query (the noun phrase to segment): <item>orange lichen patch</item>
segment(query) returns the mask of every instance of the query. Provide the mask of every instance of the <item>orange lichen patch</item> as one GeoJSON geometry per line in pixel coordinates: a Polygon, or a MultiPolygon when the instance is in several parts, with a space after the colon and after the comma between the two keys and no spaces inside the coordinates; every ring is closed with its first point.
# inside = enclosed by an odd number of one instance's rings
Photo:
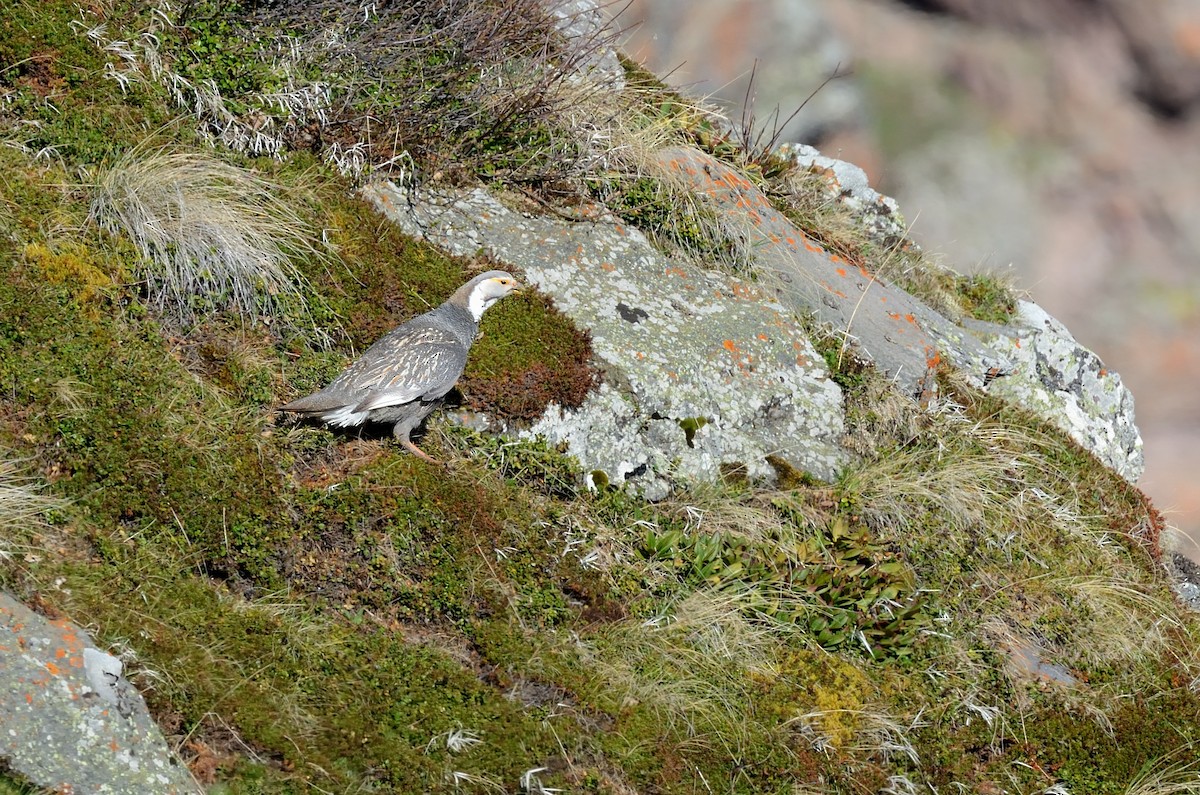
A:
{"type": "Polygon", "coordinates": [[[27,704],[32,704],[33,700],[33,698],[32,694],[26,692],[25,697],[27,704]]]}
{"type": "Polygon", "coordinates": [[[120,750],[119,745],[115,739],[111,739],[109,744],[110,750],[116,752],[120,750]]]}
{"type": "Polygon", "coordinates": [[[642,352],[637,352],[635,357],[639,360],[644,360],[646,359],[646,355],[642,352]]]}
{"type": "Polygon", "coordinates": [[[1014,338],[1014,343],[1017,348],[1021,348],[1021,342],[1020,338],[1014,338]]]}
{"type": "Polygon", "coordinates": [[[664,275],[676,276],[682,278],[687,278],[687,273],[683,269],[676,266],[669,266],[664,271],[664,275]]]}
{"type": "Polygon", "coordinates": [[[1108,372],[1106,368],[1100,368],[1098,372],[1099,376],[1104,377],[1108,375],[1108,372]]]}
{"type": "Polygon", "coordinates": [[[916,325],[916,320],[913,314],[909,313],[904,315],[905,321],[912,325],[916,325]]]}
{"type": "Polygon", "coordinates": [[[829,255],[829,260],[834,263],[840,263],[845,261],[841,256],[835,253],[829,255]]]}
{"type": "Polygon", "coordinates": [[[741,350],[735,342],[727,339],[723,341],[723,346],[732,356],[734,366],[744,373],[747,373],[754,369],[753,364],[754,356],[741,350]]]}
{"type": "Polygon", "coordinates": [[[806,239],[804,243],[806,250],[812,253],[819,253],[823,250],[819,246],[806,239]]]}
{"type": "Polygon", "coordinates": [[[623,226],[620,224],[615,224],[613,228],[616,233],[624,237],[626,233],[623,226]]]}
{"type": "Polygon", "coordinates": [[[929,370],[935,370],[942,362],[940,352],[930,346],[926,346],[926,365],[929,370]],[[932,354],[929,353],[932,349],[932,354]]]}
{"type": "Polygon", "coordinates": [[[55,655],[56,659],[62,659],[68,655],[68,651],[62,648],[55,649],[55,655]]]}
{"type": "Polygon", "coordinates": [[[604,262],[600,264],[601,269],[607,272],[612,272],[616,270],[616,266],[611,263],[604,262]]]}
{"type": "Polygon", "coordinates": [[[840,267],[836,269],[836,271],[840,276],[845,277],[847,276],[847,272],[845,268],[840,267]]]}
{"type": "Polygon", "coordinates": [[[55,663],[47,661],[45,664],[46,668],[52,676],[60,676],[62,673],[62,671],[55,663]]]}
{"type": "Polygon", "coordinates": [[[726,174],[727,179],[731,185],[745,189],[751,189],[754,187],[752,182],[732,171],[727,171],[726,174]]]}
{"type": "Polygon", "coordinates": [[[888,299],[887,300],[887,296],[881,296],[881,303],[886,303],[888,299]]]}
{"type": "Polygon", "coordinates": [[[761,333],[757,334],[757,338],[763,341],[766,341],[770,338],[764,333],[759,332],[761,333]]]}
{"type": "Polygon", "coordinates": [[[768,234],[768,239],[773,243],[777,244],[781,242],[781,238],[779,234],[772,232],[768,234]]]}
{"type": "Polygon", "coordinates": [[[74,653],[82,650],[83,644],[69,620],[64,618],[50,620],[51,625],[61,630],[61,638],[66,647],[68,653],[74,653]]]}
{"type": "Polygon", "coordinates": [[[758,298],[761,294],[757,289],[745,284],[739,283],[734,283],[732,287],[734,295],[741,298],[754,299],[758,298]]]}

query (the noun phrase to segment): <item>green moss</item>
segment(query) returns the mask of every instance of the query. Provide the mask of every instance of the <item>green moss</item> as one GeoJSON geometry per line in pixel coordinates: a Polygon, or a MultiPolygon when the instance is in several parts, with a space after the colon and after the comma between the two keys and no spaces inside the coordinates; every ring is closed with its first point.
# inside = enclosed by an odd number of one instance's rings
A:
{"type": "MultiPolygon", "coordinates": [[[[140,85],[132,84],[123,92],[116,81],[103,78],[104,54],[80,32],[71,27],[80,17],[78,4],[67,0],[21,1],[7,4],[0,16],[0,65],[0,85],[12,89],[0,111],[0,127],[6,127],[30,152],[41,153],[48,160],[62,159],[78,164],[94,164],[111,158],[133,141],[141,140],[148,130],[161,128],[171,120],[166,107],[140,85]]],[[[120,26],[128,17],[128,3],[120,3],[105,20],[109,26],[120,26]]],[[[96,25],[102,20],[89,16],[96,25]]]]}
{"type": "Polygon", "coordinates": [[[11,772],[0,762],[0,795],[39,795],[45,791],[31,785],[24,779],[11,772]]]}
{"type": "Polygon", "coordinates": [[[517,706],[434,647],[406,643],[400,636],[374,625],[345,622],[296,600],[248,602],[199,577],[171,569],[170,561],[137,549],[123,551],[110,567],[70,566],[60,570],[72,616],[99,627],[99,640],[136,639],[139,660],[130,670],[136,681],[167,671],[148,695],[152,709],[172,716],[182,731],[213,743],[211,715],[218,715],[267,761],[240,770],[241,784],[265,792],[299,791],[311,786],[342,788],[356,781],[400,791],[436,792],[453,789],[444,778],[451,754],[433,742],[438,734],[462,727],[477,732],[485,742],[454,760],[455,767],[510,781],[552,753],[551,736],[517,706]]]}
{"type": "Polygon", "coordinates": [[[177,25],[164,32],[164,46],[179,59],[180,71],[195,85],[213,84],[229,104],[229,108],[235,115],[246,111],[243,98],[253,93],[268,90],[274,79],[266,63],[266,54],[260,51],[261,46],[244,22],[247,10],[242,0],[198,0],[187,4],[176,21],[177,25]]]}
{"type": "Polygon", "coordinates": [[[282,527],[262,518],[278,514],[272,500],[279,491],[278,476],[266,465],[256,440],[258,420],[230,410],[205,389],[171,357],[164,339],[150,324],[135,326],[117,312],[81,312],[76,305],[77,284],[47,282],[41,265],[0,257],[0,304],[12,306],[0,320],[0,369],[17,404],[26,407],[20,444],[44,445],[45,466],[55,473],[58,488],[103,528],[127,527],[134,533],[182,533],[201,549],[205,559],[227,571],[268,576],[270,549],[282,527]]]}
{"type": "Polygon", "coordinates": [[[1195,755],[1187,752],[1200,738],[1200,700],[1187,689],[1167,691],[1152,703],[1139,699],[1115,705],[1108,717],[1112,725],[1103,724],[1093,716],[1079,714],[1062,704],[1047,704],[1026,720],[1026,740],[1016,753],[1019,759],[1035,761],[1041,768],[1053,770],[1070,790],[1107,795],[1126,793],[1133,782],[1153,762],[1160,760],[1187,761],[1195,755]]]}
{"type": "Polygon", "coordinates": [[[709,422],[708,418],[701,416],[689,417],[678,420],[678,424],[685,434],[685,439],[689,448],[694,447],[694,440],[695,434],[709,422]]]}
{"type": "Polygon", "coordinates": [[[481,323],[481,338],[472,349],[469,363],[460,384],[467,405],[475,410],[492,414],[502,419],[528,422],[539,418],[552,402],[565,409],[578,408],[600,379],[593,365],[590,336],[576,328],[571,320],[555,309],[548,298],[528,289],[519,296],[507,298],[490,310],[481,323]]]}
{"type": "Polygon", "coordinates": [[[624,220],[647,234],[669,253],[681,253],[707,263],[715,262],[726,263],[733,267],[738,259],[734,244],[725,234],[714,209],[687,197],[671,184],[649,176],[642,176],[632,179],[615,179],[593,180],[587,183],[592,195],[624,220]]]}
{"type": "Polygon", "coordinates": [[[873,365],[859,356],[851,343],[838,335],[819,328],[812,322],[808,323],[810,341],[826,363],[831,378],[848,394],[859,393],[865,388],[876,372],[873,365]]]}
{"type": "MultiPolygon", "coordinates": [[[[114,277],[92,260],[86,248],[78,243],[65,244],[62,251],[56,252],[39,243],[31,243],[24,248],[23,254],[26,259],[34,263],[41,269],[43,278],[53,285],[64,285],[75,291],[75,297],[78,303],[86,306],[100,303],[99,299],[114,286],[114,277]]],[[[98,312],[97,306],[91,306],[89,311],[98,312]]]]}
{"type": "Polygon", "coordinates": [[[1007,323],[1016,312],[1016,299],[1010,286],[995,276],[987,274],[979,274],[970,276],[959,276],[957,280],[957,293],[961,296],[966,312],[975,319],[997,323],[1007,323]]]}

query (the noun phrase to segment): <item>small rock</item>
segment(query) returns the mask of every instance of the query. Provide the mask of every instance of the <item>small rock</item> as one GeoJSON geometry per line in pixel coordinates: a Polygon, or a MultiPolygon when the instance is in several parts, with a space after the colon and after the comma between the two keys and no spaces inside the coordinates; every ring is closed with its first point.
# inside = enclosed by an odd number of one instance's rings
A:
{"type": "Polygon", "coordinates": [[[5,593],[0,593],[0,761],[35,785],[59,792],[124,795],[163,795],[202,792],[185,767],[174,758],[138,691],[123,677],[121,661],[95,647],[85,633],[67,619],[51,620],[29,609],[5,593]]]}

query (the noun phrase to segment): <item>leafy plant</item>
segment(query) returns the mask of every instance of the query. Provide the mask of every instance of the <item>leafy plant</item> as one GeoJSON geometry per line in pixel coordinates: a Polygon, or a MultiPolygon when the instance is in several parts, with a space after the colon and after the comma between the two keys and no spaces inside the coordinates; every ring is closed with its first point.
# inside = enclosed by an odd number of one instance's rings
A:
{"type": "MultiPolygon", "coordinates": [[[[884,545],[874,540],[867,529],[839,517],[822,533],[806,537],[787,538],[780,535],[758,542],[733,533],[694,534],[679,530],[647,529],[642,544],[643,555],[669,564],[686,582],[721,587],[750,589],[757,596],[752,602],[754,611],[806,630],[820,646],[829,650],[863,646],[872,658],[904,658],[910,656],[929,621],[923,599],[913,586],[908,566],[884,545]]],[[[792,510],[780,502],[781,513],[792,510]]]]}

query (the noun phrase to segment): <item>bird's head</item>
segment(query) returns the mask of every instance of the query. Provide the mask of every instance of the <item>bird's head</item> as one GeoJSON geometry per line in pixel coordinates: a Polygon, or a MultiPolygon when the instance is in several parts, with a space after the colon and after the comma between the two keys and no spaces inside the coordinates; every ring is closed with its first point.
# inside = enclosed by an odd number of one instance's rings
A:
{"type": "Polygon", "coordinates": [[[520,285],[511,274],[501,271],[489,271],[472,279],[457,292],[455,297],[463,296],[465,304],[477,324],[484,311],[498,300],[520,289],[520,285]]]}

